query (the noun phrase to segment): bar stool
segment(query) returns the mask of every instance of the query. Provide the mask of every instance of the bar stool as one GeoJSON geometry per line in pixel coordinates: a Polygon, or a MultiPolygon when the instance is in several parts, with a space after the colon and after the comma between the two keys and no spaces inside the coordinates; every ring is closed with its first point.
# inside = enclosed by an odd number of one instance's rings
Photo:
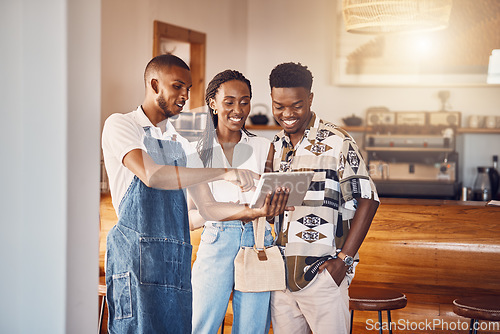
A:
{"type": "Polygon", "coordinates": [[[403,293],[393,290],[387,289],[375,288],[355,287],[351,286],[349,289],[350,300],[349,304],[351,311],[351,326],[350,333],[352,333],[354,310],[363,311],[378,311],[379,333],[383,334],[382,325],[382,311],[387,311],[387,314],[389,326],[389,333],[392,334],[391,317],[391,310],[401,309],[407,306],[407,298],[403,293]]]}
{"type": "Polygon", "coordinates": [[[460,298],[453,300],[453,312],[458,315],[471,319],[469,333],[477,333],[479,320],[494,321],[500,321],[500,295],[492,296],[477,296],[460,298]]]}

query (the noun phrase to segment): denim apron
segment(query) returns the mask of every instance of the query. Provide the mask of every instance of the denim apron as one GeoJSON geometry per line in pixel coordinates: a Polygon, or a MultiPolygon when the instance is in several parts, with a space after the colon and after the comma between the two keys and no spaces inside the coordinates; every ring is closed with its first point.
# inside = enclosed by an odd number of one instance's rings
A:
{"type": "MultiPolygon", "coordinates": [[[[191,333],[192,301],[191,276],[191,245],[186,201],[184,190],[162,190],[148,187],[135,176],[119,206],[119,221],[109,232],[107,238],[107,260],[106,273],[107,297],[109,316],[108,323],[109,333],[123,334],[128,333],[191,333]]],[[[151,136],[146,126],[144,142],[148,153],[157,164],[168,165],[186,166],[186,155],[180,143],[174,140],[156,139],[151,136]]]]}

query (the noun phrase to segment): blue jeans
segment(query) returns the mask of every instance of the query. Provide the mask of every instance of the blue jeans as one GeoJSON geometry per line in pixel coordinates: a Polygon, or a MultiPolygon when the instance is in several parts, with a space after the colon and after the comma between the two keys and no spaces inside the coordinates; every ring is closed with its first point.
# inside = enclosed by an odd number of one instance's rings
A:
{"type": "MultiPolygon", "coordinates": [[[[232,304],[234,317],[233,318],[232,333],[247,333],[251,334],[268,333],[270,325],[270,292],[250,293],[245,293],[238,291],[233,291],[234,285],[234,260],[241,246],[254,246],[253,227],[252,223],[244,224],[240,221],[230,221],[228,222],[213,222],[205,226],[197,254],[197,258],[192,270],[193,306],[193,333],[200,334],[209,334],[216,333],[224,318],[227,308],[231,292],[233,292],[232,304]]],[[[271,230],[266,227],[265,246],[271,245],[273,241],[271,230]]]]}

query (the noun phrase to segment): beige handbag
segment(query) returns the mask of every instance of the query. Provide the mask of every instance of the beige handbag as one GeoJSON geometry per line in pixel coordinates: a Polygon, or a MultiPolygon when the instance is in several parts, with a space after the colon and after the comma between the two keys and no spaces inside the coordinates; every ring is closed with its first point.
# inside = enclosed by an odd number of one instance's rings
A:
{"type": "Polygon", "coordinates": [[[284,290],[286,286],[285,279],[285,268],[283,259],[278,246],[264,247],[265,225],[265,217],[261,217],[253,222],[255,245],[252,247],[241,247],[234,261],[235,269],[235,285],[234,289],[243,292],[258,292],[278,290],[284,290]]]}

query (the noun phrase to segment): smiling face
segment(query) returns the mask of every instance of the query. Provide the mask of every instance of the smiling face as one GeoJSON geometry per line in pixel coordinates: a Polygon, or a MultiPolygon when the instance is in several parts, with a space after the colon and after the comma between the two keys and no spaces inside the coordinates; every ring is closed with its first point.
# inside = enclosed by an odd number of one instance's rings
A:
{"type": "Polygon", "coordinates": [[[250,111],[250,90],[247,84],[239,80],[231,80],[221,84],[218,89],[215,98],[210,99],[210,107],[217,112],[218,121],[217,128],[219,132],[239,132],[244,125],[250,111]]]}
{"type": "Polygon", "coordinates": [[[312,116],[311,108],[313,97],[313,93],[303,87],[291,87],[283,88],[273,87],[271,91],[272,105],[273,114],[275,118],[280,125],[289,136],[294,145],[300,140],[312,116]]]}
{"type": "Polygon", "coordinates": [[[159,73],[157,82],[152,83],[152,87],[156,94],[156,103],[158,107],[158,111],[164,119],[170,117],[180,114],[186,102],[189,98],[189,92],[192,85],[191,75],[189,70],[176,66],[170,66],[159,73]]]}

